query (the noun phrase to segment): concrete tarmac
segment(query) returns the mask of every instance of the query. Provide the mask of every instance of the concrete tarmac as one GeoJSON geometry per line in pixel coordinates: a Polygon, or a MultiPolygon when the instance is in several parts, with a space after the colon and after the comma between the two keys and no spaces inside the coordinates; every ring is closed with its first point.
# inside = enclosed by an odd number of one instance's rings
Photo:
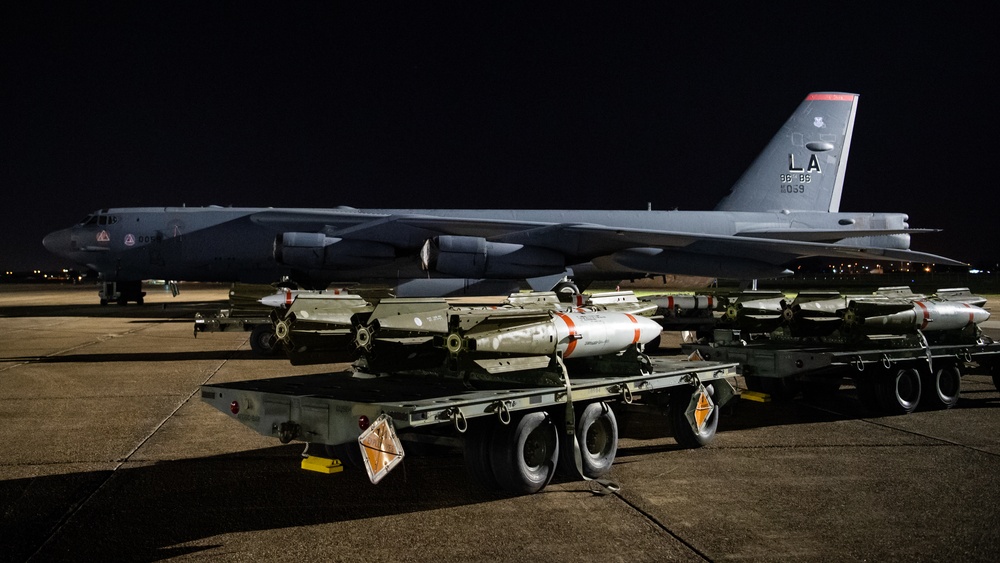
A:
{"type": "Polygon", "coordinates": [[[299,470],[300,444],[283,445],[238,424],[200,401],[200,384],[329,371],[331,366],[290,366],[286,359],[257,359],[249,349],[247,333],[193,333],[193,313],[220,307],[228,296],[226,286],[186,284],[177,298],[151,286],[144,306],[98,306],[95,287],[0,286],[0,561],[157,561],[167,559],[389,561],[690,561],[702,560],[793,561],[995,560],[1000,546],[1000,396],[988,375],[965,376],[961,400],[954,409],[875,418],[862,409],[849,385],[824,402],[742,403],[723,417],[714,443],[698,450],[680,450],[668,436],[664,417],[646,414],[621,419],[623,437],[612,473],[622,491],[600,497],[585,482],[557,481],[535,496],[509,497],[479,491],[467,480],[461,453],[442,449],[412,456],[376,486],[358,471],[325,476],[299,470]]]}

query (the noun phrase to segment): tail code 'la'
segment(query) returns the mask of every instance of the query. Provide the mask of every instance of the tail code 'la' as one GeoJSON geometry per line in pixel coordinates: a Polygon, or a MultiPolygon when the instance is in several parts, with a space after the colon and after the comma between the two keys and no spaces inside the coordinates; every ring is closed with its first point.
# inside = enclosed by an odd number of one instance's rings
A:
{"type": "Polygon", "coordinates": [[[821,92],[809,94],[806,98],[715,209],[723,211],[839,211],[844,175],[855,120],[858,94],[821,92]]]}

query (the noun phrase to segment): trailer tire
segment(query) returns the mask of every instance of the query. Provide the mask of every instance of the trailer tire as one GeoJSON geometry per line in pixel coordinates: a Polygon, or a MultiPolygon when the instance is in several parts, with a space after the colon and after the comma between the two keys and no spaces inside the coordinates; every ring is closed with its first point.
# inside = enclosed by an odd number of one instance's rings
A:
{"type": "Polygon", "coordinates": [[[997,391],[1000,391],[1000,363],[994,362],[989,366],[989,371],[991,375],[993,383],[997,391]]]}
{"type": "Polygon", "coordinates": [[[255,326],[251,332],[250,339],[251,349],[260,356],[275,356],[278,352],[278,340],[273,325],[269,323],[264,323],[255,326]]]}
{"type": "Polygon", "coordinates": [[[754,376],[743,376],[748,390],[767,394],[775,401],[789,401],[794,398],[797,390],[794,380],[790,377],[776,377],[754,376]]]}
{"type": "Polygon", "coordinates": [[[531,494],[539,491],[547,485],[553,477],[558,463],[559,453],[559,438],[557,429],[550,416],[544,412],[531,412],[504,426],[498,428],[492,440],[491,455],[493,470],[500,487],[507,492],[517,494],[531,494]]]}
{"type": "Polygon", "coordinates": [[[345,469],[360,470],[364,470],[364,464],[360,447],[357,441],[334,445],[327,445],[326,449],[329,456],[340,460],[345,469]]]}
{"type": "Polygon", "coordinates": [[[902,368],[897,370],[890,370],[884,373],[876,383],[880,406],[885,413],[892,415],[907,414],[915,410],[920,401],[922,387],[920,373],[914,368],[902,368]]]}
{"type": "Polygon", "coordinates": [[[814,402],[828,400],[838,392],[841,386],[841,377],[836,376],[820,379],[799,381],[799,385],[802,391],[803,396],[808,400],[814,402]]]}
{"type": "Polygon", "coordinates": [[[857,376],[853,378],[858,398],[866,410],[872,413],[880,413],[881,409],[877,387],[877,378],[870,376],[857,376]]]}
{"type": "Polygon", "coordinates": [[[712,387],[709,383],[705,387],[712,409],[700,430],[696,430],[688,419],[687,412],[692,402],[693,397],[698,393],[699,388],[692,388],[688,390],[678,390],[673,392],[670,397],[669,410],[669,416],[675,440],[681,447],[689,449],[699,448],[711,442],[717,430],[720,408],[710,401],[710,396],[712,392],[712,387]]]}
{"type": "Polygon", "coordinates": [[[473,482],[488,490],[493,491],[499,490],[500,486],[494,473],[491,457],[491,452],[494,435],[498,426],[491,421],[476,421],[470,424],[464,435],[464,455],[467,471],[473,482]]]}
{"type": "Polygon", "coordinates": [[[938,409],[950,409],[958,403],[961,391],[961,372],[959,367],[954,365],[939,368],[932,373],[928,372],[924,373],[923,390],[923,398],[925,406],[938,409]]]}
{"type": "Polygon", "coordinates": [[[575,447],[574,440],[570,440],[568,435],[563,434],[565,439],[561,442],[560,465],[565,468],[565,472],[573,477],[594,479],[604,476],[610,471],[616,456],[619,435],[616,417],[609,405],[604,402],[589,403],[579,414],[576,423],[575,443],[579,444],[583,475],[581,475],[576,465],[575,447]]]}

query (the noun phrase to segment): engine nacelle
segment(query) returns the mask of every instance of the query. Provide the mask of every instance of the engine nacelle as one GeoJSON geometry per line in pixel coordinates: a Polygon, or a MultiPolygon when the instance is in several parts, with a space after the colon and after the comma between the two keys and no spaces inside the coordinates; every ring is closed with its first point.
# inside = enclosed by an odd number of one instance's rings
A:
{"type": "Polygon", "coordinates": [[[421,264],[424,269],[454,276],[470,278],[507,278],[514,279],[540,277],[565,271],[565,258],[561,253],[546,249],[518,244],[491,242],[481,237],[455,236],[440,236],[426,241],[421,251],[421,264]]]}
{"type": "Polygon", "coordinates": [[[351,240],[328,236],[322,233],[287,232],[277,235],[274,245],[274,259],[281,264],[305,270],[342,269],[363,268],[389,262],[395,259],[395,250],[392,246],[376,242],[351,240]]]}

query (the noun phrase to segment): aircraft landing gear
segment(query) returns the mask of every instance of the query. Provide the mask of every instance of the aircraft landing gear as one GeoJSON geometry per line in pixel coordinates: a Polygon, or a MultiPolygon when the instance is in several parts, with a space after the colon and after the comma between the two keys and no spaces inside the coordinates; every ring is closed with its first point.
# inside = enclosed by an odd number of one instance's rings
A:
{"type": "Polygon", "coordinates": [[[130,281],[128,282],[103,282],[99,292],[100,302],[102,306],[106,305],[110,302],[115,302],[122,306],[127,305],[129,301],[142,305],[146,294],[141,288],[142,281],[130,281]]]}
{"type": "Polygon", "coordinates": [[[574,297],[581,293],[577,285],[567,279],[556,284],[552,289],[557,295],[561,302],[570,303],[576,298],[574,297]]]}

